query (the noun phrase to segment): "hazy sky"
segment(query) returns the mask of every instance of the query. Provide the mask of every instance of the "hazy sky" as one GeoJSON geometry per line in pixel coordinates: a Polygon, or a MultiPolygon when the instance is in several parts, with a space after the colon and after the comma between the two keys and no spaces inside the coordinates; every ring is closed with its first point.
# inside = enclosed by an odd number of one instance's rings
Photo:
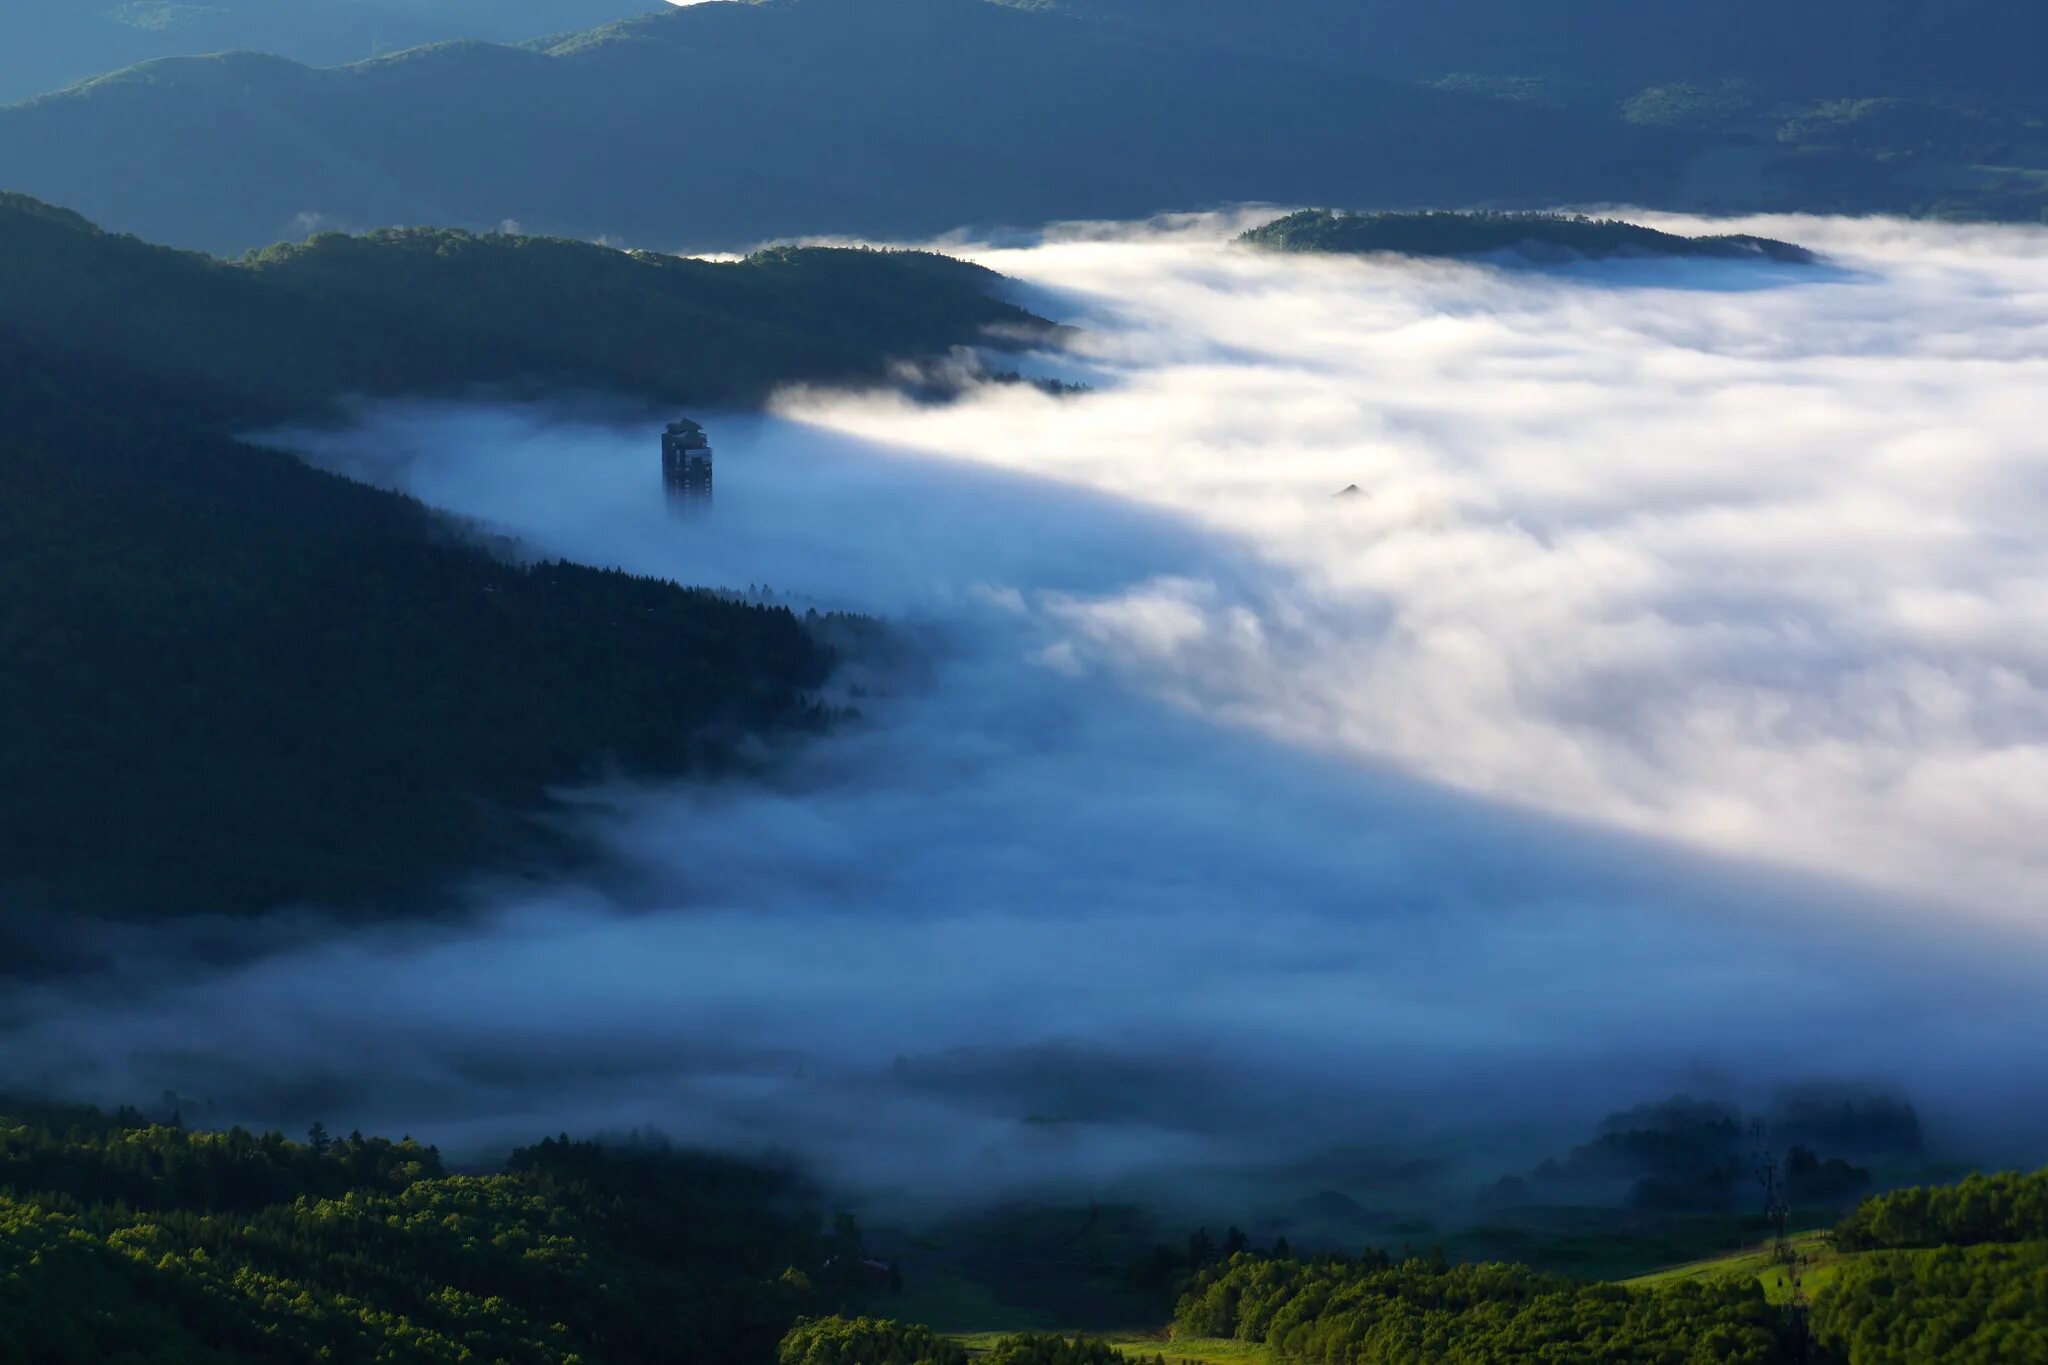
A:
{"type": "Polygon", "coordinates": [[[1556,270],[1261,256],[1227,246],[1227,223],[1199,219],[1165,228],[1073,231],[1026,250],[960,249],[1021,280],[1029,305],[1082,328],[1075,353],[1026,362],[1097,386],[1078,399],[993,387],[941,408],[880,396],[790,394],[766,417],[701,412],[719,454],[716,509],[678,521],[661,505],[653,427],[474,406],[382,409],[348,435],[299,438],[316,458],[399,486],[556,554],[889,617],[903,650],[841,680],[866,714],[758,784],[595,794],[588,815],[620,866],[587,886],[478,888],[466,925],[317,937],[222,974],[165,970],[155,950],[97,999],[54,986],[4,1039],[57,1087],[99,1096],[174,1087],[238,1118],[414,1130],[457,1146],[636,1122],[738,1147],[790,1146],[843,1179],[981,1192],[1052,1174],[1100,1180],[1407,1142],[1429,1128],[1569,1124],[1676,1089],[1744,1095],[1815,1078],[1901,1083],[1957,1145],[2039,1151],[2001,1120],[2043,1098],[2041,824],[2048,815],[2048,458],[2048,232],[1806,220],[1741,224],[1826,251],[1829,269],[1646,262],[1556,270]]]}

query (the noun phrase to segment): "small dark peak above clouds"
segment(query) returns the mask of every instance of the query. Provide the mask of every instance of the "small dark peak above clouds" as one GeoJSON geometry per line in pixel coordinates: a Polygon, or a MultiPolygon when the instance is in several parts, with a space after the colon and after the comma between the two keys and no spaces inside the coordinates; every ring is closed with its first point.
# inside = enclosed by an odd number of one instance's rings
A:
{"type": "Polygon", "coordinates": [[[1346,254],[1381,253],[1419,257],[1487,257],[1550,264],[1581,260],[1655,258],[1754,261],[1784,264],[1812,265],[1820,259],[1810,250],[1792,243],[1748,234],[1683,235],[1617,219],[1564,214],[1442,211],[1351,213],[1313,208],[1292,213],[1245,232],[1239,240],[1251,246],[1282,251],[1346,254]]]}

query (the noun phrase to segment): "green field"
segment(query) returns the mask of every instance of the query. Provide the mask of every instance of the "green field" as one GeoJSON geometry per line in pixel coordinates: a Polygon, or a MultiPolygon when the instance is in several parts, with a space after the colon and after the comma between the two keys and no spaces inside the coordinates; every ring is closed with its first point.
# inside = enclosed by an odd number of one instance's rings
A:
{"type": "MultiPolygon", "coordinates": [[[[1654,1287],[1683,1280],[1698,1280],[1738,1276],[1757,1279],[1763,1286],[1767,1297],[1774,1303],[1789,1301],[1794,1286],[1769,1246],[1760,1246],[1740,1252],[1681,1264],[1620,1281],[1634,1287],[1654,1287]]],[[[1853,1255],[1835,1252],[1827,1233],[1813,1232],[1796,1235],[1789,1240],[1799,1260],[1799,1283],[1809,1299],[1828,1286],[1844,1265],[1857,1258],[1853,1255]]]]}
{"type": "MultiPolygon", "coordinates": [[[[1262,1365],[1270,1358],[1264,1345],[1227,1339],[1193,1338],[1172,1339],[1162,1332],[1097,1333],[1080,1334],[1108,1344],[1128,1358],[1146,1360],[1163,1357],[1172,1365],[1262,1365]]],[[[956,1336],[971,1352],[987,1351],[1004,1333],[980,1332],[956,1336]]]]}

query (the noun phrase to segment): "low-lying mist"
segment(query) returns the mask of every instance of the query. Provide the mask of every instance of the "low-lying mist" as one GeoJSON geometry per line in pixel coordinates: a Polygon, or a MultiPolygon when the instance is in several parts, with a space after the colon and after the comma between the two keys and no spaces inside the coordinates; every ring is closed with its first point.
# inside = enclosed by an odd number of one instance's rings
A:
{"type": "Polygon", "coordinates": [[[1545,1143],[1629,1102],[1678,1091],[1745,1098],[1814,1078],[1901,1087],[1952,1154],[2039,1159],[2048,1136],[2048,994],[2042,991],[2048,759],[2048,232],[1801,219],[1734,224],[1824,251],[1827,268],[1641,261],[1557,269],[1257,255],[1202,219],[1165,228],[1075,231],[1026,248],[952,247],[1016,278],[1031,307],[1082,328],[1071,354],[1030,356],[1027,369],[1093,385],[1077,397],[993,384],[939,406],[885,394],[789,393],[769,415],[698,412],[718,451],[716,507],[678,518],[661,501],[655,425],[519,407],[381,407],[351,431],[290,437],[313,460],[395,486],[553,555],[888,619],[898,645],[840,680],[861,717],[746,783],[579,793],[577,810],[617,860],[573,885],[479,885],[470,916],[438,925],[317,933],[223,971],[148,952],[106,978],[23,991],[3,1039],[14,1071],[58,1093],[117,1101],[173,1089],[223,1121],[407,1132],[480,1153],[548,1131],[654,1127],[682,1141],[795,1152],[844,1185],[957,1200],[1049,1182],[1129,1189],[1460,1140],[1545,1143]]]}

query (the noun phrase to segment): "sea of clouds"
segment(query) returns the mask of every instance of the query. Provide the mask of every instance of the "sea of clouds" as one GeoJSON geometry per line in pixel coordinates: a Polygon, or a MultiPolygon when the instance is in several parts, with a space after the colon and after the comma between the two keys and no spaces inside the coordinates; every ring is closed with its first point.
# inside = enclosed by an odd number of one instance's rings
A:
{"type": "Polygon", "coordinates": [[[475,1152],[548,1131],[655,1127],[683,1140],[793,1151],[844,1183],[985,1194],[1043,1181],[1126,1182],[1413,1150],[1442,1136],[1577,1131],[1605,1109],[1680,1090],[1742,1098],[1815,1078],[1903,1087],[1954,1152],[2039,1159],[2048,1095],[2048,913],[2048,231],[1798,218],[1712,225],[1792,239],[1825,253],[1824,267],[1645,260],[1558,268],[1267,255],[1232,245],[1230,218],[1054,231],[1028,245],[946,244],[1010,276],[1025,304],[1077,329],[1065,350],[996,362],[1091,384],[1079,397],[992,384],[938,406],[887,393],[790,392],[767,414],[701,413],[719,453],[717,506],[678,518],[661,501],[653,424],[525,407],[383,407],[350,432],[292,436],[308,458],[395,486],[552,554],[890,620],[900,647],[840,680],[863,717],[748,783],[578,795],[615,865],[568,886],[478,886],[459,923],[313,937],[218,973],[139,963],[90,989],[51,984],[6,1035],[51,1089],[104,1099],[175,1089],[242,1121],[412,1131],[475,1152]]]}

